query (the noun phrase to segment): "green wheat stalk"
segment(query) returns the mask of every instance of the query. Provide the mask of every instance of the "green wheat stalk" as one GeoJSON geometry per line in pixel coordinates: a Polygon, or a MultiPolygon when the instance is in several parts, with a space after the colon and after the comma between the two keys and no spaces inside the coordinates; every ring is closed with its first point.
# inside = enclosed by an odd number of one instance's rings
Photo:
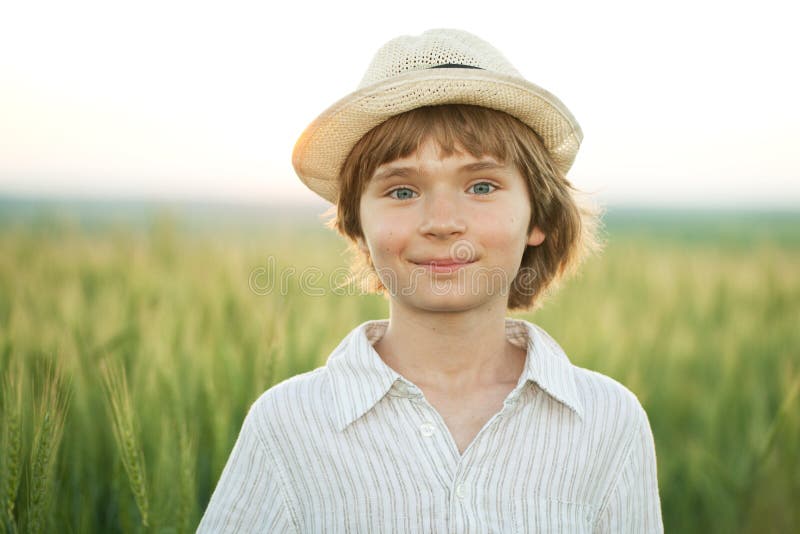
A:
{"type": "Polygon", "coordinates": [[[800,393],[800,373],[790,381],[790,385],[759,449],[755,454],[746,480],[747,484],[742,490],[739,496],[740,508],[739,506],[740,513],[744,513],[753,496],[755,486],[755,481],[760,474],[766,463],[767,459],[775,444],[779,431],[792,412],[797,403],[795,399],[800,393]]]}
{"type": "Polygon", "coordinates": [[[127,383],[125,371],[119,363],[104,360],[100,365],[114,435],[129,482],[133,494],[142,519],[142,523],[145,527],[149,526],[149,505],[145,472],[144,455],[136,432],[132,402],[127,383]]]}
{"type": "Polygon", "coordinates": [[[771,423],[766,436],[760,448],[756,454],[752,466],[750,479],[754,479],[763,467],[769,454],[773,449],[780,429],[797,405],[795,399],[800,392],[800,373],[790,383],[790,387],[785,395],[777,412],[771,423]]]}
{"type": "Polygon", "coordinates": [[[178,532],[187,533],[191,531],[190,524],[193,516],[194,510],[196,488],[195,473],[196,442],[193,436],[190,436],[185,422],[180,425],[179,436],[179,480],[180,496],[178,512],[178,532]]]}
{"type": "Polygon", "coordinates": [[[52,486],[56,460],[63,433],[69,399],[60,368],[49,363],[44,373],[45,381],[40,397],[36,403],[34,415],[35,434],[32,448],[28,490],[27,521],[27,533],[41,533],[46,529],[49,509],[52,496],[52,486]]]}
{"type": "Polygon", "coordinates": [[[23,375],[20,366],[16,365],[13,369],[8,369],[3,379],[2,408],[0,412],[3,421],[2,432],[0,439],[0,450],[4,452],[0,456],[0,518],[4,532],[16,533],[16,523],[14,515],[14,511],[21,475],[22,433],[22,409],[23,375]]]}

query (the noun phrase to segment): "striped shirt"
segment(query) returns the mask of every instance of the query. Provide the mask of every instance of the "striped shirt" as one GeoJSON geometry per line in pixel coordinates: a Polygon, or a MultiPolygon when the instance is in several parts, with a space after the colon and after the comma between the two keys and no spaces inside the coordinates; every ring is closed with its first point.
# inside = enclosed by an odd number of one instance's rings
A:
{"type": "Polygon", "coordinates": [[[572,365],[559,345],[540,327],[524,320],[506,318],[506,339],[527,351],[524,369],[515,387],[505,400],[502,409],[487,421],[461,455],[444,421],[417,386],[386,365],[372,346],[388,327],[388,319],[368,321],[353,329],[330,355],[325,366],[286,380],[265,391],[250,408],[231,454],[199,526],[198,532],[395,533],[662,532],[654,443],[647,416],[633,393],[609,377],[572,365]]]}

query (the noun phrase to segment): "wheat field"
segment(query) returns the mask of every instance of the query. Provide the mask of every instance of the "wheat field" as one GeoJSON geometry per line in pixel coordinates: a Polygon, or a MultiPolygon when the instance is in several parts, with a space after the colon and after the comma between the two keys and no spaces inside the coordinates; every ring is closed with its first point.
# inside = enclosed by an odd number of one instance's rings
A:
{"type": "MultiPolygon", "coordinates": [[[[325,287],[347,264],[344,243],[324,227],[315,213],[274,209],[174,210],[40,208],[0,202],[0,519],[5,532],[193,532],[229,454],[248,407],[262,391],[285,378],[320,366],[342,337],[361,321],[388,316],[384,298],[325,287]],[[271,272],[286,275],[270,287],[262,276],[271,272]],[[307,335],[301,321],[319,335],[307,335]]],[[[516,314],[543,326],[564,348],[574,363],[611,375],[635,392],[648,412],[655,437],[664,523],[668,532],[800,532],[800,244],[800,213],[608,211],[606,248],[534,313],[516,314]]]]}

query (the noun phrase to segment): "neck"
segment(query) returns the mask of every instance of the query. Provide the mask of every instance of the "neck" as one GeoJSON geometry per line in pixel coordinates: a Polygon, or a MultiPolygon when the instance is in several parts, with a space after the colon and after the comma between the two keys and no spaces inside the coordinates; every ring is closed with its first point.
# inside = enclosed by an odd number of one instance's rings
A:
{"type": "Polygon", "coordinates": [[[456,313],[448,312],[420,312],[419,308],[411,312],[393,299],[390,305],[390,319],[385,335],[373,345],[376,351],[389,366],[423,389],[433,389],[447,393],[457,394],[489,388],[501,384],[516,384],[523,369],[525,356],[524,351],[508,342],[505,333],[505,307],[500,305],[483,307],[456,313]]]}

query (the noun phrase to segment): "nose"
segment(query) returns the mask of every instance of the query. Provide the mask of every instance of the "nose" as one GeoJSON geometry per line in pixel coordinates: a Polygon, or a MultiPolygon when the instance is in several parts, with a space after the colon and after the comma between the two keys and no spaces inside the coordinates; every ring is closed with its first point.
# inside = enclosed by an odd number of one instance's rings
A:
{"type": "Polygon", "coordinates": [[[452,192],[442,191],[431,191],[423,204],[424,215],[419,230],[424,235],[433,237],[444,238],[462,234],[466,229],[466,224],[459,201],[452,192]]]}

